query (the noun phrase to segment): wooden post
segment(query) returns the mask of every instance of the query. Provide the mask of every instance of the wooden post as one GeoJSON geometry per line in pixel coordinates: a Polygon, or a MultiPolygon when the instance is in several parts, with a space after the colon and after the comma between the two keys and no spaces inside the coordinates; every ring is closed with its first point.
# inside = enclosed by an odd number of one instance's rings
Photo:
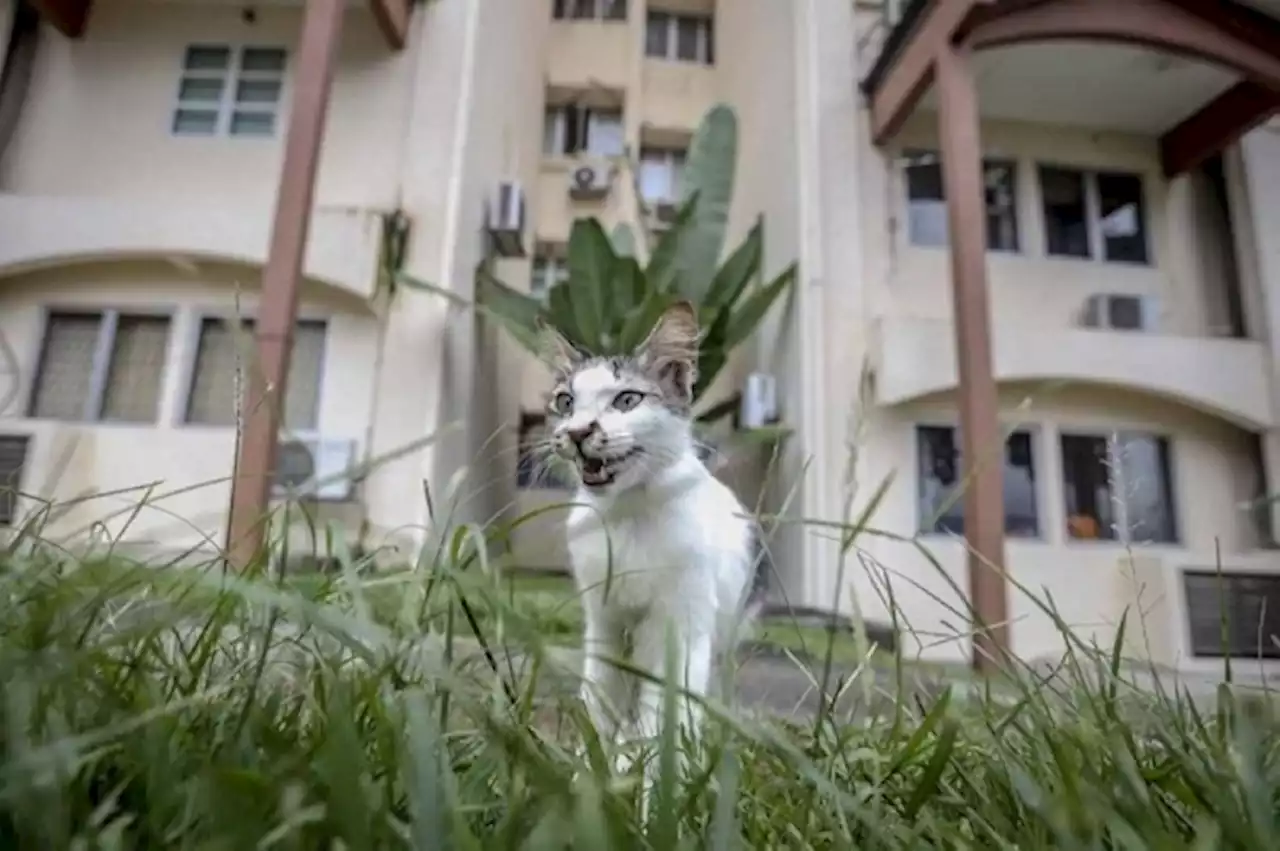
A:
{"type": "Polygon", "coordinates": [[[1003,488],[1004,438],[999,421],[999,402],[993,371],[986,265],[986,217],[978,100],[970,55],[964,47],[948,45],[939,50],[935,63],[943,180],[947,203],[952,279],[952,292],[959,384],[959,416],[965,474],[969,476],[964,498],[964,527],[968,551],[968,573],[971,602],[977,617],[973,650],[975,670],[986,671],[1009,650],[1007,588],[1004,572],[1004,511],[1003,488]]]}
{"type": "Polygon", "coordinates": [[[268,502],[289,369],[300,282],[309,228],[316,175],[345,6],[344,0],[306,0],[294,80],[293,93],[269,251],[263,273],[260,304],[255,330],[258,363],[249,365],[243,409],[244,422],[233,479],[227,546],[232,565],[243,570],[261,552],[268,518],[268,502]]]}

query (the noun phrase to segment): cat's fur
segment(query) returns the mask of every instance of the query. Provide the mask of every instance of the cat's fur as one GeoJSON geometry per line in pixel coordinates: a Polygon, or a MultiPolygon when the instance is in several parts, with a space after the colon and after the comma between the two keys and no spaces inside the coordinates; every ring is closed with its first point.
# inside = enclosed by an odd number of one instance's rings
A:
{"type": "MultiPolygon", "coordinates": [[[[693,387],[697,378],[698,324],[693,306],[683,301],[666,310],[647,339],[631,357],[599,358],[579,352],[552,330],[543,328],[548,358],[558,370],[549,408],[553,448],[576,469],[580,488],[567,521],[568,551],[585,610],[583,697],[604,740],[656,736],[662,715],[663,684],[642,680],[637,687],[604,657],[620,658],[698,696],[710,691],[715,658],[732,649],[742,618],[754,568],[754,524],[735,495],[709,472],[697,455],[690,414],[693,387]],[[679,670],[666,671],[668,628],[676,644],[679,670]]],[[[681,718],[696,717],[696,706],[684,704],[681,718]]]]}

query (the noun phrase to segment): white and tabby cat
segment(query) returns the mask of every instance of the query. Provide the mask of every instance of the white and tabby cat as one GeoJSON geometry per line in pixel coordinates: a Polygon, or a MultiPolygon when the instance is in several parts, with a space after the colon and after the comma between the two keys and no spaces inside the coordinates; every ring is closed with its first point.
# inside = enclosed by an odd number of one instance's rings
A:
{"type": "MultiPolygon", "coordinates": [[[[573,465],[581,486],[567,520],[568,551],[585,610],[583,697],[604,740],[656,736],[662,716],[662,685],[643,680],[635,690],[627,677],[600,656],[628,659],[635,666],[700,696],[709,692],[715,659],[732,650],[753,576],[755,526],[735,494],[712,475],[697,455],[690,410],[697,373],[698,327],[694,306],[683,301],[666,310],[645,342],[630,357],[594,357],[578,351],[559,334],[544,328],[548,357],[557,372],[549,409],[553,449],[573,465]],[[672,630],[678,647],[679,671],[666,671],[668,630],[672,630]]],[[[681,718],[692,718],[696,708],[682,703],[681,718]]]]}

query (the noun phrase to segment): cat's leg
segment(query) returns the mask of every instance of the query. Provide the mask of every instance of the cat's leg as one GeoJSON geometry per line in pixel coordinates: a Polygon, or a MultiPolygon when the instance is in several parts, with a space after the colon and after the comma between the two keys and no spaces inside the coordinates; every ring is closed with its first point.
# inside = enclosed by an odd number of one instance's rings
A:
{"type": "Polygon", "coordinates": [[[582,646],[583,658],[581,695],[590,717],[603,744],[608,747],[616,744],[620,733],[620,720],[630,716],[631,709],[625,676],[609,659],[621,657],[623,651],[621,631],[616,621],[600,603],[587,597],[584,601],[584,633],[582,646]]]}

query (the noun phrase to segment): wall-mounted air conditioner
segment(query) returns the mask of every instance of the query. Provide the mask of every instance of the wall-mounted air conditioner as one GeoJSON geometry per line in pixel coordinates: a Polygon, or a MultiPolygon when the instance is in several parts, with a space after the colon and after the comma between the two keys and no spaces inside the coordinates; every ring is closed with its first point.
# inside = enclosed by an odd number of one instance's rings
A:
{"type": "Polygon", "coordinates": [[[356,456],[356,442],[351,439],[328,438],[317,435],[282,436],[277,448],[273,492],[275,496],[293,495],[327,501],[347,501],[353,497],[356,456]]]}
{"type": "Polygon", "coordinates": [[[1158,325],[1159,313],[1158,300],[1151,296],[1119,294],[1095,294],[1088,297],[1080,313],[1080,326],[1088,328],[1127,331],[1155,331],[1158,325]]]}
{"type": "Polygon", "coordinates": [[[517,258],[525,256],[524,235],[526,219],[526,199],[522,185],[517,181],[501,181],[486,206],[486,228],[496,252],[500,257],[517,258]]]}
{"type": "Polygon", "coordinates": [[[610,190],[613,174],[613,167],[607,163],[582,163],[575,166],[569,174],[569,195],[575,200],[598,200],[604,198],[610,190]]]}
{"type": "Polygon", "coordinates": [[[760,428],[777,422],[778,414],[776,380],[770,373],[754,372],[747,376],[742,393],[739,422],[740,427],[744,429],[760,428]]]}

